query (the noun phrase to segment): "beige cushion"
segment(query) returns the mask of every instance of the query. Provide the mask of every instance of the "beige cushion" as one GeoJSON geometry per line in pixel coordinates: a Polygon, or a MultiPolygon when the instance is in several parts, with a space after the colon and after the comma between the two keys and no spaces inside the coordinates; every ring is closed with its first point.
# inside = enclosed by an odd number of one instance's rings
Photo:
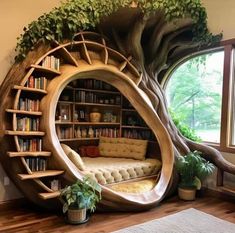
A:
{"type": "Polygon", "coordinates": [[[146,151],[147,147],[147,140],[132,139],[124,138],[118,138],[100,137],[99,146],[99,151],[101,156],[107,157],[126,158],[130,158],[140,160],[144,160],[145,158],[146,151]]]}
{"type": "Polygon", "coordinates": [[[63,144],[61,144],[61,146],[65,153],[68,157],[74,164],[77,168],[83,171],[85,170],[85,166],[79,154],[68,146],[69,145],[63,144]]]}
{"type": "Polygon", "coordinates": [[[95,180],[101,184],[108,184],[115,183],[136,178],[148,176],[155,175],[159,173],[161,169],[161,161],[154,159],[147,159],[143,161],[133,159],[119,158],[97,157],[98,158],[82,157],[86,167],[84,173],[89,175],[95,180]]]}

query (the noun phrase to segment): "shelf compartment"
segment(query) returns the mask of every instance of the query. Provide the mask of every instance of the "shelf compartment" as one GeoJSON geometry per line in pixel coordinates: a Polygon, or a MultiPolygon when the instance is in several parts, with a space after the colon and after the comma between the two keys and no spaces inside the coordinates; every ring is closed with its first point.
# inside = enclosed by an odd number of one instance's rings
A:
{"type": "Polygon", "coordinates": [[[121,95],[121,93],[117,91],[113,91],[103,90],[95,89],[81,88],[73,88],[77,91],[81,91],[92,92],[101,93],[108,94],[121,95]]]}
{"type": "Polygon", "coordinates": [[[80,102],[75,102],[75,105],[86,106],[90,106],[105,107],[110,107],[117,108],[121,108],[121,105],[117,105],[107,104],[92,103],[80,102]]]}
{"type": "Polygon", "coordinates": [[[9,130],[5,130],[5,134],[8,135],[18,136],[16,135],[20,136],[44,136],[45,134],[45,132],[37,131],[17,131],[9,130]]]}
{"type": "Polygon", "coordinates": [[[33,64],[29,67],[32,68],[33,68],[38,71],[50,74],[60,75],[61,73],[61,72],[55,69],[44,67],[40,65],[37,65],[33,64]]]}
{"type": "Polygon", "coordinates": [[[59,197],[60,195],[60,191],[53,191],[55,192],[45,193],[40,193],[38,194],[40,198],[42,198],[44,200],[55,198],[59,197]]]}
{"type": "Polygon", "coordinates": [[[147,130],[151,130],[147,127],[141,126],[132,126],[126,125],[122,125],[121,128],[128,129],[138,129],[147,130]]]}
{"type": "Polygon", "coordinates": [[[28,151],[24,152],[7,152],[8,156],[11,157],[28,157],[26,156],[35,157],[41,156],[43,157],[47,157],[51,156],[51,152],[47,151],[35,151],[37,152],[31,151],[28,151]]]}
{"type": "Polygon", "coordinates": [[[42,114],[42,112],[28,111],[24,110],[10,109],[6,109],[6,112],[11,113],[21,114],[24,115],[28,115],[41,116],[42,114]]]}
{"type": "Polygon", "coordinates": [[[18,176],[21,180],[34,179],[45,177],[56,176],[60,175],[64,173],[64,171],[60,170],[48,170],[44,171],[38,171],[34,172],[31,174],[18,174],[18,176]]]}
{"type": "Polygon", "coordinates": [[[55,124],[58,125],[72,125],[75,123],[73,122],[59,121],[55,121],[55,124]]]}
{"type": "Polygon", "coordinates": [[[73,141],[79,141],[94,140],[99,140],[99,138],[72,138],[68,139],[59,139],[60,142],[73,141]]]}
{"type": "Polygon", "coordinates": [[[15,86],[14,84],[13,89],[25,91],[35,93],[42,94],[46,95],[44,94],[47,94],[47,91],[42,89],[32,88],[22,86],[16,85],[15,86]]]}
{"type": "Polygon", "coordinates": [[[127,109],[123,108],[122,111],[125,112],[138,112],[134,109],[127,109]]]}
{"type": "Polygon", "coordinates": [[[79,126],[80,125],[97,126],[120,126],[120,123],[116,122],[75,122],[72,124],[77,125],[79,126]]]}

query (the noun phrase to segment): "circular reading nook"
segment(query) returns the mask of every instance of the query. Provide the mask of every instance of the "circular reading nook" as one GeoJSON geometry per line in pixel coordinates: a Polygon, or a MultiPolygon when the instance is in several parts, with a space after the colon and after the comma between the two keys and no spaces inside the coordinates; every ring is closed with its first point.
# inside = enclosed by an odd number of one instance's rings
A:
{"type": "Polygon", "coordinates": [[[73,43],[54,44],[54,48],[41,47],[30,53],[20,67],[14,65],[4,82],[4,95],[8,97],[1,103],[1,130],[2,162],[9,172],[9,176],[13,179],[18,188],[32,201],[42,206],[56,208],[60,203],[58,199],[60,188],[88,174],[98,181],[102,187],[102,200],[99,205],[99,209],[112,210],[137,210],[151,208],[161,201],[167,193],[167,189],[171,179],[174,161],[173,146],[170,138],[146,94],[138,86],[141,79],[141,75],[135,66],[131,63],[131,59],[108,47],[104,38],[97,33],[83,32],[77,34],[73,43]],[[142,188],[136,188],[137,181],[142,188]]]}

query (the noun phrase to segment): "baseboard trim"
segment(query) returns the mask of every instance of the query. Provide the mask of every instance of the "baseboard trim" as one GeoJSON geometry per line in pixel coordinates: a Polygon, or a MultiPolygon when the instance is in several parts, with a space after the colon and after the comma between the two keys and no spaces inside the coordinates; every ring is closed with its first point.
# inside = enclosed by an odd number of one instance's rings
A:
{"type": "Polygon", "coordinates": [[[216,190],[207,188],[206,191],[206,195],[208,195],[219,198],[219,199],[231,201],[235,201],[235,196],[231,195],[220,190],[216,190]]]}
{"type": "Polygon", "coordinates": [[[0,209],[1,211],[12,210],[14,208],[19,208],[27,205],[28,202],[26,198],[18,198],[20,199],[15,199],[3,201],[0,201],[0,209]]]}

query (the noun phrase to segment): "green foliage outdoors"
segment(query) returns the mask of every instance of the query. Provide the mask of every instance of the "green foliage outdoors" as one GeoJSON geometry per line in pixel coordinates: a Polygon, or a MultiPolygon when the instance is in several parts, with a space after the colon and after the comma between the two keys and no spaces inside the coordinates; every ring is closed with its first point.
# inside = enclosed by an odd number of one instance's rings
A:
{"type": "Polygon", "coordinates": [[[200,132],[206,140],[215,139],[219,138],[219,132],[221,117],[222,90],[223,68],[223,52],[215,52],[210,54],[205,54],[194,57],[181,64],[173,71],[169,79],[166,89],[166,94],[169,106],[173,114],[172,117],[176,119],[176,124],[179,129],[188,132],[182,125],[186,125],[193,129],[200,135],[200,132]]]}
{"type": "Polygon", "coordinates": [[[182,135],[187,138],[193,141],[197,142],[201,142],[202,140],[199,136],[198,137],[194,130],[184,123],[183,122],[178,115],[171,110],[169,110],[171,117],[175,125],[182,135]]]}
{"type": "MultiPolygon", "coordinates": [[[[33,50],[38,41],[49,42],[54,40],[61,41],[65,39],[69,39],[72,40],[74,35],[81,30],[93,30],[103,16],[107,16],[116,11],[120,8],[130,6],[132,0],[67,0],[61,4],[61,6],[54,8],[50,13],[45,13],[36,20],[32,22],[26,27],[24,27],[23,32],[18,39],[16,50],[18,53],[17,59],[22,59],[26,57],[27,53],[31,50],[33,50]]],[[[209,43],[217,40],[221,38],[221,35],[214,36],[208,31],[207,24],[207,17],[205,9],[201,4],[200,0],[135,0],[142,12],[147,16],[156,11],[157,10],[164,10],[166,19],[169,21],[180,18],[191,17],[195,23],[193,30],[194,36],[194,40],[204,43],[209,43]]]]}
{"type": "Polygon", "coordinates": [[[201,187],[201,183],[205,178],[213,173],[214,168],[215,168],[213,164],[201,157],[201,153],[197,151],[193,151],[195,152],[190,152],[184,156],[179,156],[177,161],[176,162],[176,169],[180,176],[180,181],[179,186],[183,188],[195,188],[200,189],[201,187]]]}
{"type": "Polygon", "coordinates": [[[60,195],[63,202],[64,203],[63,208],[63,213],[67,212],[68,208],[79,209],[85,209],[83,208],[90,209],[92,213],[96,208],[96,204],[101,200],[101,188],[97,182],[89,177],[90,176],[84,176],[83,180],[82,181],[78,180],[73,184],[69,186],[67,186],[62,190],[60,195]]]}

